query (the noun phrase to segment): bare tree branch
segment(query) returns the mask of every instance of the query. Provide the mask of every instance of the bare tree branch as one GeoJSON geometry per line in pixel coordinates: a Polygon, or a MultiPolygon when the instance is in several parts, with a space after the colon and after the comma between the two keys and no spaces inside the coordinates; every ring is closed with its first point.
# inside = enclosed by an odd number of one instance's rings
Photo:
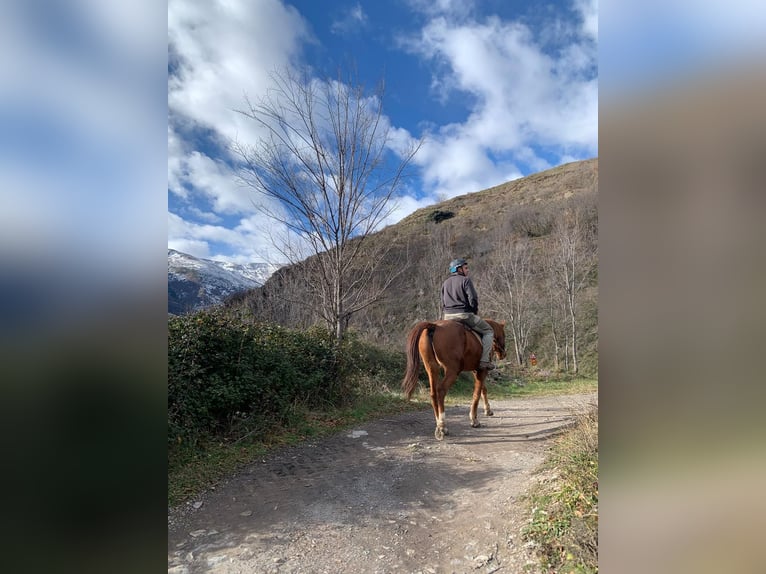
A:
{"type": "Polygon", "coordinates": [[[296,260],[293,248],[282,251],[291,263],[302,262],[310,278],[305,282],[309,294],[301,304],[319,306],[318,311],[341,341],[350,316],[379,299],[394,277],[375,284],[374,265],[391,246],[376,246],[371,254],[368,238],[394,209],[393,201],[407,169],[422,142],[416,142],[396,159],[391,151],[389,128],[382,109],[383,84],[369,96],[362,87],[340,79],[319,81],[287,71],[273,74],[274,87],[258,103],[245,99],[246,108],[237,111],[257,124],[267,134],[254,146],[233,141],[232,150],[240,159],[240,178],[243,183],[275,204],[262,207],[263,211],[303,239],[313,256],[296,260]]]}

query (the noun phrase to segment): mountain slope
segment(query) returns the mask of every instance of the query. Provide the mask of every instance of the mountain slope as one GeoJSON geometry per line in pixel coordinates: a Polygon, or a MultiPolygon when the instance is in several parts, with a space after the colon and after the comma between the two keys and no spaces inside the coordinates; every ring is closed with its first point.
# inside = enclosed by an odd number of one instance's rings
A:
{"type": "Polygon", "coordinates": [[[168,248],[168,313],[173,314],[182,314],[222,303],[229,296],[261,286],[279,267],[261,262],[243,265],[221,262],[198,258],[168,248]]]}
{"type": "MultiPolygon", "coordinates": [[[[374,268],[372,282],[382,284],[390,276],[397,277],[379,301],[352,316],[348,327],[370,342],[391,348],[401,348],[409,329],[416,321],[440,318],[439,290],[451,258],[466,257],[471,264],[471,274],[480,296],[480,314],[501,321],[511,321],[511,307],[501,297],[491,298],[489,292],[498,279],[497,272],[507,253],[507,239],[529,243],[534,254],[528,298],[535,317],[529,344],[541,359],[546,351],[549,357],[561,354],[568,340],[565,332],[553,333],[550,327],[547,292],[549,279],[545,261],[555,247],[555,225],[567,213],[576,211],[587,226],[591,244],[597,244],[598,158],[567,164],[490,188],[450,199],[416,211],[399,222],[367,237],[356,269],[374,268]],[[381,246],[385,247],[386,255],[379,256],[381,246]]],[[[322,302],[311,299],[304,285],[310,278],[303,262],[281,268],[261,288],[235,296],[226,303],[233,308],[247,307],[253,316],[291,327],[302,328],[322,321],[317,311],[322,302]]],[[[588,355],[590,364],[596,368],[598,336],[597,323],[598,274],[595,266],[590,273],[579,304],[581,317],[578,327],[578,344],[583,356],[588,355]]],[[[563,330],[565,319],[558,319],[563,330]]]]}

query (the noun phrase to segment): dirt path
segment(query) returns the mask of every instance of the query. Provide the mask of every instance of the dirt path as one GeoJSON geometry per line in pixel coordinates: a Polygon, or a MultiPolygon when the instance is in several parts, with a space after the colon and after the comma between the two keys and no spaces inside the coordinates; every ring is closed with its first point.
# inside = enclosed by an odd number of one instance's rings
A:
{"type": "Polygon", "coordinates": [[[470,428],[467,405],[447,409],[448,436],[442,443],[433,439],[434,421],[430,410],[377,420],[337,435],[290,448],[261,460],[191,503],[168,512],[168,571],[175,574],[207,572],[214,573],[457,573],[480,572],[522,573],[530,557],[518,533],[524,525],[523,507],[519,500],[535,479],[533,472],[543,461],[550,438],[567,426],[577,412],[598,401],[595,394],[492,401],[493,417],[485,417],[479,407],[482,428],[470,428]]]}

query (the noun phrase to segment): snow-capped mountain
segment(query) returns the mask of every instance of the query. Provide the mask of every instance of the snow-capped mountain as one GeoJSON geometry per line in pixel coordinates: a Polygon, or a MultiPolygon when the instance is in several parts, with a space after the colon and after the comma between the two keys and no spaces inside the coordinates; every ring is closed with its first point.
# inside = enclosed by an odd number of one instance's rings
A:
{"type": "Polygon", "coordinates": [[[242,265],[198,258],[168,248],[168,313],[177,315],[197,310],[221,303],[225,298],[236,293],[260,286],[281,266],[265,263],[253,263],[242,265]]]}

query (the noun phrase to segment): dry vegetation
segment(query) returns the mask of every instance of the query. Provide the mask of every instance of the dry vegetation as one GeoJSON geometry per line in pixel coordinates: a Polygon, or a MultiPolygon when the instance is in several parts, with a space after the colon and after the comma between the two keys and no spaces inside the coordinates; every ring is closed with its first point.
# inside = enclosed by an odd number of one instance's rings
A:
{"type": "MultiPolygon", "coordinates": [[[[366,238],[365,254],[358,263],[362,268],[375,267],[372,282],[365,287],[370,290],[396,276],[380,299],[352,315],[347,327],[369,342],[390,349],[401,349],[407,331],[415,321],[439,318],[439,291],[449,260],[463,256],[471,262],[473,277],[480,296],[480,315],[507,322],[510,329],[520,321],[517,340],[509,343],[517,362],[526,361],[531,351],[536,354],[541,369],[590,375],[597,373],[597,220],[598,158],[569,164],[482,191],[466,194],[414,212],[402,221],[366,238]],[[499,273],[516,249],[528,252],[527,275],[522,306],[513,308],[512,299],[518,304],[520,292],[508,292],[508,274],[499,273]],[[567,262],[566,248],[576,249],[575,258],[567,262]],[[573,342],[577,342],[577,357],[573,356],[573,342]]],[[[246,311],[250,316],[301,329],[320,322],[316,303],[307,293],[308,265],[297,264],[282,269],[261,288],[239,296],[227,303],[230,307],[246,311]]]]}
{"type": "Polygon", "coordinates": [[[589,413],[579,416],[574,427],[558,439],[545,466],[546,475],[530,495],[528,500],[531,510],[530,523],[524,531],[525,538],[535,550],[546,572],[562,573],[594,574],[598,572],[598,411],[594,407],[589,413]]]}

